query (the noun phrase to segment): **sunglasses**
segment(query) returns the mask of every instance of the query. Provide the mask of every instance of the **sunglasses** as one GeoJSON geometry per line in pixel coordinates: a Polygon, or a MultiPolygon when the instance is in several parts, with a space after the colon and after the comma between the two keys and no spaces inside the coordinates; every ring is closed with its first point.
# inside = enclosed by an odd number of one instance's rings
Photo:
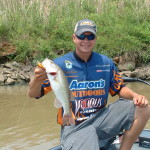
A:
{"type": "Polygon", "coordinates": [[[76,35],[78,39],[83,40],[86,38],[89,40],[94,40],[96,36],[93,34],[87,35],[81,34],[80,36],[76,35]]]}

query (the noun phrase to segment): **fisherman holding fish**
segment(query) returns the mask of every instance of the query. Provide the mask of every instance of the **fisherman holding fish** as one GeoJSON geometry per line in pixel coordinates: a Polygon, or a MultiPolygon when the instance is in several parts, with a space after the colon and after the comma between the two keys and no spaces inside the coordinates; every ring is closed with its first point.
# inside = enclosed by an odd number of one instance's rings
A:
{"type": "Polygon", "coordinates": [[[71,52],[52,61],[47,58],[35,68],[35,73],[34,77],[29,84],[29,96],[31,97],[40,98],[52,90],[54,91],[56,97],[54,105],[59,109],[57,118],[57,122],[61,125],[62,132],[61,133],[61,145],[63,150],[97,150],[101,149],[103,150],[114,149],[108,146],[113,141],[113,137],[117,135],[121,132],[124,132],[124,136],[119,150],[130,150],[134,142],[145,126],[150,117],[150,107],[147,98],[144,96],[136,93],[126,86],[112,60],[106,56],[92,51],[97,39],[96,34],[97,30],[94,22],[87,19],[85,19],[80,21],[76,24],[72,38],[75,45],[75,51],[71,52]],[[120,98],[113,103],[107,106],[109,93],[113,96],[117,94],[120,98]]]}

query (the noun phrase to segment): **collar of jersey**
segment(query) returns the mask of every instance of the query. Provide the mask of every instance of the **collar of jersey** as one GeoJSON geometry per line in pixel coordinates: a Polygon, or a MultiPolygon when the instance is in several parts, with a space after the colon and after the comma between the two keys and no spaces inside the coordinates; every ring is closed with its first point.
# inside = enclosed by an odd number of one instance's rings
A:
{"type": "MultiPolygon", "coordinates": [[[[73,54],[76,59],[82,62],[86,62],[78,56],[75,50],[73,53],[73,54]]],[[[87,62],[89,62],[91,60],[93,52],[92,52],[87,62]]]]}

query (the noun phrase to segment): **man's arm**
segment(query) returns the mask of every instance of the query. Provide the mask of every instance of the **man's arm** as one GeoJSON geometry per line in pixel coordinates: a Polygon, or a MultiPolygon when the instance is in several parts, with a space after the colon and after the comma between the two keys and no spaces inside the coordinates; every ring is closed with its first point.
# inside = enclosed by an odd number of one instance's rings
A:
{"type": "Polygon", "coordinates": [[[129,100],[133,100],[135,105],[141,107],[146,107],[148,105],[148,101],[146,97],[142,95],[136,93],[127,87],[123,87],[118,94],[120,98],[121,97],[129,100]]]}
{"type": "Polygon", "coordinates": [[[47,78],[47,76],[44,68],[38,67],[36,67],[34,71],[34,76],[32,80],[31,80],[29,84],[29,88],[28,95],[31,97],[35,97],[33,98],[37,97],[40,97],[41,95],[42,82],[47,78]]]}

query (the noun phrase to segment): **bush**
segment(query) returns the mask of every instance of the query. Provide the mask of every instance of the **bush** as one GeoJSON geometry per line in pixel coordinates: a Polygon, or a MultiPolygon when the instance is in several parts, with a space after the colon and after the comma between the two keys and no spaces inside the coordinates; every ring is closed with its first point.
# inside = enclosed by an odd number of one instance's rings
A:
{"type": "Polygon", "coordinates": [[[133,53],[133,52],[138,53],[141,57],[141,62],[146,63],[150,61],[150,48],[149,44],[150,38],[149,33],[150,35],[149,8],[150,4],[148,1],[134,0],[114,0],[110,1],[92,0],[94,1],[86,0],[60,0],[54,1],[56,0],[47,1],[49,0],[42,1],[38,0],[22,1],[14,0],[14,3],[10,0],[2,0],[0,3],[1,10],[0,15],[0,28],[1,38],[4,42],[6,40],[12,42],[12,44],[16,46],[17,53],[16,60],[24,62],[24,61],[41,59],[47,57],[54,58],[58,56],[74,50],[75,48],[72,42],[72,36],[75,25],[78,20],[86,18],[93,20],[97,25],[98,29],[97,36],[97,43],[94,50],[101,53],[108,55],[110,57],[114,57],[122,54],[126,52],[133,53]]]}

